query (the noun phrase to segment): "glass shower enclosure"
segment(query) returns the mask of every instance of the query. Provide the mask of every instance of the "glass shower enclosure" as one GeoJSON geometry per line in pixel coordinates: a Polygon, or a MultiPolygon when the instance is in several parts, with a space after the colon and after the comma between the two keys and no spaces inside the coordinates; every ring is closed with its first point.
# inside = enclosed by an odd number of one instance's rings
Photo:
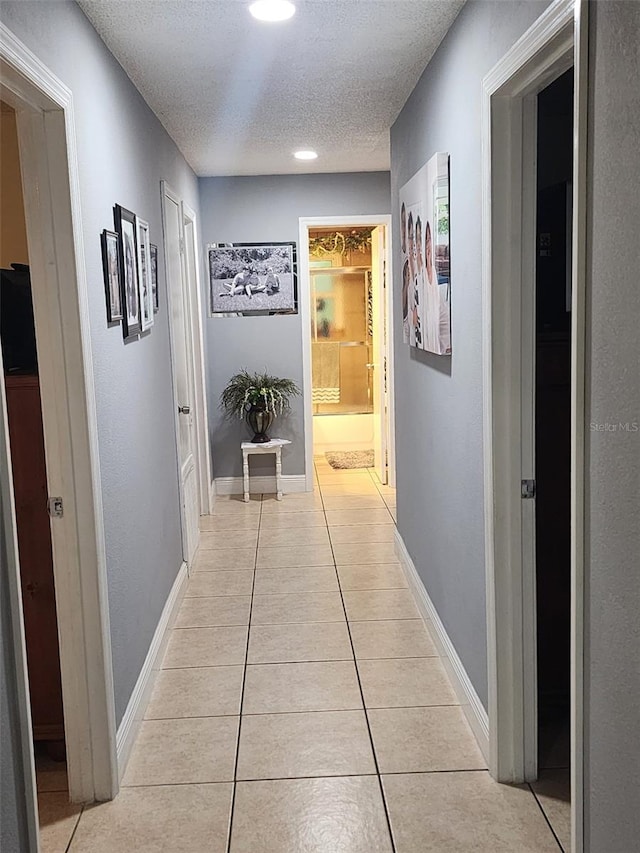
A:
{"type": "Polygon", "coordinates": [[[312,315],[311,320],[312,360],[312,396],[314,415],[372,414],[373,410],[372,364],[373,326],[371,266],[332,267],[330,260],[311,260],[310,265],[312,315]]]}

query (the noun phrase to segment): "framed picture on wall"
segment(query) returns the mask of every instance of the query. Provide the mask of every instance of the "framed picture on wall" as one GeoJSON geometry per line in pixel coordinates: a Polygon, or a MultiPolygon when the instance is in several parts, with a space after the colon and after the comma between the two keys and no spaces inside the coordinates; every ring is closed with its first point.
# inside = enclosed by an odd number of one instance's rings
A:
{"type": "Polygon", "coordinates": [[[296,242],[277,243],[258,243],[212,244],[208,246],[210,304],[210,316],[253,316],[297,313],[297,285],[296,242]]]}
{"type": "Polygon", "coordinates": [[[157,263],[158,257],[158,248],[155,244],[150,244],[150,255],[151,275],[153,306],[154,313],[158,312],[159,308],[158,279],[157,263]]]}
{"type": "Polygon", "coordinates": [[[119,237],[120,259],[120,280],[121,290],[123,335],[126,341],[138,335],[141,329],[141,314],[138,269],[136,222],[135,214],[116,204],[115,209],[115,226],[119,237]]]}
{"type": "Polygon", "coordinates": [[[439,355],[451,355],[450,221],[449,216],[449,157],[447,153],[436,153],[399,191],[402,260],[399,279],[403,317],[403,340],[411,346],[439,355]]]}
{"type": "Polygon", "coordinates": [[[119,237],[116,232],[105,229],[102,233],[101,238],[103,271],[106,301],[107,319],[108,323],[119,322],[122,318],[122,309],[120,275],[119,242],[119,237]]]}
{"type": "Polygon", "coordinates": [[[151,255],[148,222],[136,217],[138,261],[141,320],[141,331],[147,331],[154,324],[154,313],[151,268],[151,255]]]}

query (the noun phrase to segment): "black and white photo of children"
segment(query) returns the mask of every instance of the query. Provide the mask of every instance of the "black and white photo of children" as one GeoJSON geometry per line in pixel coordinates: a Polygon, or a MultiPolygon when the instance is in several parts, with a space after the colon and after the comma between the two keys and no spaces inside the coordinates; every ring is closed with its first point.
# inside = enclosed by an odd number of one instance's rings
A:
{"type": "Polygon", "coordinates": [[[279,244],[223,245],[209,246],[210,303],[211,314],[228,313],[247,313],[251,312],[288,313],[295,312],[297,308],[297,295],[295,277],[295,260],[294,255],[295,243],[279,244]]]}

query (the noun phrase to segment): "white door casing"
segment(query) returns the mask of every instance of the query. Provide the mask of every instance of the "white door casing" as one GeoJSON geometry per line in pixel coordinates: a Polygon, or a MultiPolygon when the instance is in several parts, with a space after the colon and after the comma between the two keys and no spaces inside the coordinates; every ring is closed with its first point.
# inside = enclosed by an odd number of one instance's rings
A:
{"type": "Polygon", "coordinates": [[[572,793],[572,850],[577,853],[583,850],[583,593],[584,349],[586,165],[586,4],[581,0],[556,0],[483,80],[483,266],[485,519],[490,750],[490,771],[500,781],[515,782],[536,777],[537,761],[535,546],[535,502],[521,499],[521,479],[535,478],[535,461],[535,256],[536,94],[570,68],[574,67],[574,124],[572,330],[572,488],[571,541],[572,793]]]}
{"type": "MultiPolygon", "coordinates": [[[[391,216],[387,214],[372,215],[321,217],[299,217],[298,267],[299,283],[298,295],[301,324],[303,380],[303,415],[305,450],[306,491],[313,491],[313,419],[311,353],[311,286],[309,268],[309,230],[315,227],[382,227],[386,235],[383,254],[387,282],[392,283],[391,248],[391,216]]],[[[391,334],[387,334],[384,345],[387,369],[387,407],[386,416],[387,454],[387,477],[390,485],[395,486],[395,432],[393,386],[393,350],[391,334]]],[[[388,286],[385,291],[386,328],[390,333],[393,328],[393,301],[391,297],[392,287],[388,286]]]]}
{"type": "Polygon", "coordinates": [[[191,567],[198,545],[200,504],[196,461],[194,417],[195,405],[190,317],[191,313],[190,297],[185,272],[182,200],[162,181],[162,201],[165,263],[169,315],[178,463],[183,549],[183,559],[191,567]]]}
{"type": "Polygon", "coordinates": [[[374,441],[374,468],[382,484],[387,484],[387,418],[386,341],[387,331],[386,327],[385,236],[384,226],[378,226],[372,230],[372,300],[373,322],[373,365],[372,369],[374,441]]]}

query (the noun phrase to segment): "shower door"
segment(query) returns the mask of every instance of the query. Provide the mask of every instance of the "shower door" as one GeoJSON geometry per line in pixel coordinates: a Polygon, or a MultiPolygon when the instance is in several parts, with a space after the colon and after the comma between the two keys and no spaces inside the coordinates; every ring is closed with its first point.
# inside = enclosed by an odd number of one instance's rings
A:
{"type": "Polygon", "coordinates": [[[312,351],[312,398],[315,415],[371,414],[374,410],[374,392],[372,380],[373,342],[373,319],[372,274],[370,267],[333,267],[321,261],[311,261],[312,308],[311,327],[312,351]]]}

